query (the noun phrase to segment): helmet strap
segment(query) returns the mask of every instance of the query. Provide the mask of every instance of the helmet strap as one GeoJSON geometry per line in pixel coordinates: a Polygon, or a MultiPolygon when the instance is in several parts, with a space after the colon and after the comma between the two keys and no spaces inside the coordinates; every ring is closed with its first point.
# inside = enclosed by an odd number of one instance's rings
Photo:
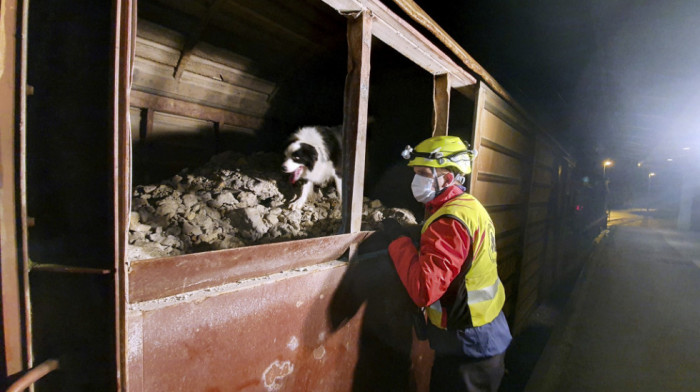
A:
{"type": "Polygon", "coordinates": [[[436,194],[440,192],[440,189],[438,180],[437,171],[435,167],[431,167],[432,173],[433,174],[434,186],[436,194]]]}

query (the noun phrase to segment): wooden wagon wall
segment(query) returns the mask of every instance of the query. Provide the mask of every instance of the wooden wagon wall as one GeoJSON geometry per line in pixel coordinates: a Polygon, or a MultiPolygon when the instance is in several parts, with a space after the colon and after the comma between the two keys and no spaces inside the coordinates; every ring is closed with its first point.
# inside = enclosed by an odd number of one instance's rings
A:
{"type": "MultiPolygon", "coordinates": [[[[90,385],[106,390],[118,387],[128,390],[276,389],[283,385],[295,390],[323,389],[338,390],[405,383],[406,389],[425,390],[430,356],[425,342],[416,340],[406,316],[410,304],[385,254],[369,253],[352,263],[339,262],[344,251],[367,235],[354,229],[349,234],[306,242],[292,242],[273,249],[261,247],[130,263],[124,261],[124,234],[128,226],[128,177],[146,166],[154,178],[208,158],[214,152],[231,147],[245,150],[256,140],[279,141],[293,124],[307,123],[311,112],[315,121],[331,124],[350,112],[342,108],[347,62],[346,27],[365,37],[353,41],[360,58],[367,59],[372,42],[378,39],[411,61],[436,83],[436,118],[446,123],[450,89],[475,98],[474,111],[450,113],[452,131],[467,138],[469,121],[475,120],[473,143],[480,153],[470,189],[490,209],[498,231],[500,273],[508,291],[506,310],[512,325],[519,326],[564,267],[557,264],[556,215],[550,207],[561,193],[564,175],[570,166],[563,153],[510,105],[482,86],[474,93],[475,78],[379,2],[371,0],[301,0],[293,2],[266,0],[213,1],[141,0],[135,50],[133,88],[129,97],[124,95],[129,78],[128,14],[131,2],[114,1],[113,8],[84,0],[81,15],[65,2],[41,6],[32,20],[51,24],[58,8],[72,23],[47,36],[36,27],[33,76],[38,88],[30,107],[30,142],[42,141],[40,150],[30,148],[31,159],[54,172],[69,171],[73,189],[63,182],[46,189],[60,191],[70,201],[82,188],[100,187],[71,219],[63,219],[59,208],[78,204],[57,199],[55,204],[40,203],[49,198],[30,185],[30,205],[48,206],[56,211],[40,214],[29,240],[34,261],[79,267],[89,275],[65,275],[58,279],[43,273],[62,269],[49,265],[34,270],[32,280],[43,289],[33,293],[37,337],[50,335],[55,314],[71,315],[71,322],[48,340],[37,339],[33,351],[39,360],[59,356],[79,346],[81,362],[63,365],[64,373],[49,384],[73,387],[86,383],[83,364],[90,364],[90,385]],[[91,224],[73,225],[74,230],[88,235],[79,242],[66,238],[70,252],[57,254],[48,240],[40,236],[49,216],[56,233],[66,236],[65,223],[81,220],[89,205],[91,224]],[[135,146],[133,167],[129,160],[128,139],[135,146]],[[84,315],[87,308],[90,315],[101,315],[99,324],[84,315]],[[53,141],[68,143],[61,149],[51,148],[53,141]],[[263,264],[259,257],[267,251],[272,256],[263,264]],[[76,73],[75,64],[92,68],[76,73]]],[[[352,108],[354,146],[361,149],[363,110],[359,103],[352,108]]],[[[365,67],[353,81],[353,98],[366,101],[365,67]]],[[[352,175],[361,181],[362,165],[358,158],[352,175]]],[[[356,204],[345,211],[358,218],[356,204]]],[[[44,178],[30,171],[38,183],[44,178]]],[[[391,134],[406,135],[406,129],[391,134]]]]}
{"type": "Polygon", "coordinates": [[[267,150],[277,148],[294,127],[304,124],[336,125],[342,122],[342,94],[345,75],[345,24],[343,18],[327,6],[317,1],[300,1],[292,3],[273,1],[221,1],[207,2],[193,1],[145,0],[139,2],[137,35],[135,45],[134,75],[131,98],[131,117],[134,148],[134,184],[157,181],[186,167],[200,165],[217,152],[232,150],[238,151],[267,150]]]}
{"type": "MultiPolygon", "coordinates": [[[[129,390],[186,389],[232,385],[238,389],[274,388],[348,390],[366,382],[378,383],[409,379],[415,389],[425,389],[430,357],[425,342],[417,341],[396,310],[407,309],[407,298],[393,278],[386,254],[374,254],[368,260],[385,268],[382,274],[362,268],[366,261],[348,265],[332,261],[338,254],[277,275],[258,271],[250,283],[240,284],[237,270],[238,255],[248,250],[132,263],[128,276],[126,327],[126,384],[129,390]],[[392,376],[359,377],[357,372],[388,362],[397,363],[392,376]],[[332,322],[339,302],[357,303],[357,309],[345,313],[341,330],[332,322]],[[366,287],[356,286],[371,275],[366,287]],[[322,376],[334,371],[334,378],[322,376]],[[179,378],[171,378],[174,369],[179,378]]],[[[263,16],[278,9],[280,3],[214,2],[207,7],[198,2],[172,2],[166,0],[146,3],[139,18],[132,98],[132,139],[136,148],[149,148],[133,166],[136,174],[140,165],[162,165],[167,168],[188,163],[178,153],[172,164],[158,154],[159,138],[177,144],[195,161],[242,142],[241,135],[263,140],[266,125],[287,125],[301,118],[290,111],[298,101],[281,92],[293,90],[287,82],[292,72],[280,64],[280,54],[270,54],[271,48],[283,49],[269,40],[253,49],[228,44],[205,33],[194,37],[176,25],[179,17],[192,23],[206,23],[206,29],[240,39],[257,40],[252,25],[263,23],[262,33],[287,38],[285,26],[263,16]],[[228,26],[218,12],[241,21],[243,27],[228,26]],[[209,38],[207,43],[190,44],[196,38],[209,38]],[[227,134],[239,140],[228,144],[223,141],[227,134]]],[[[450,133],[471,139],[479,154],[469,189],[484,203],[493,218],[497,232],[500,275],[508,294],[504,311],[517,332],[555,280],[560,245],[556,236],[558,201],[563,188],[562,173],[572,168],[564,152],[514,107],[481,83],[478,88],[465,88],[476,81],[442,58],[449,76],[435,76],[435,118],[444,133],[449,117],[450,133]],[[474,99],[474,111],[455,109],[465,95],[474,99]],[[450,105],[450,83],[463,94],[450,105]]],[[[374,36],[391,37],[390,11],[369,1],[377,15],[374,36]]],[[[318,33],[317,26],[287,43],[311,50],[308,37],[318,33]]],[[[291,62],[298,73],[308,74],[310,62],[291,62]]],[[[392,48],[418,57],[407,44],[394,44],[392,48]]],[[[328,1],[329,6],[359,6],[359,2],[328,1]]],[[[435,73],[433,60],[420,60],[424,69],[435,73]]],[[[262,247],[252,247],[249,252],[263,252],[262,247]]],[[[318,4],[305,9],[318,13],[318,4]]],[[[329,242],[320,238],[314,245],[329,242]]]]}
{"type": "MultiPolygon", "coordinates": [[[[410,302],[385,254],[363,257],[349,264],[337,261],[344,251],[367,236],[359,231],[365,145],[362,131],[366,122],[369,53],[373,20],[368,12],[346,18],[335,12],[322,23],[327,26],[337,17],[343,45],[340,57],[322,41],[334,61],[341,60],[340,84],[324,82],[316,73],[329,73],[330,69],[314,69],[315,62],[301,62],[287,50],[287,64],[277,64],[261,61],[251,61],[248,67],[231,63],[230,58],[255,58],[256,52],[235,52],[225,44],[214,49],[207,44],[196,45],[178,83],[172,80],[187,48],[170,19],[183,13],[191,20],[199,5],[163,1],[150,4],[157,8],[167,7],[169,17],[144,9],[137,37],[133,88],[131,96],[132,141],[137,149],[145,146],[151,152],[142,156],[158,164],[156,149],[160,134],[171,143],[179,138],[172,131],[176,130],[189,141],[202,134],[203,145],[183,143],[183,152],[195,157],[199,149],[204,157],[213,148],[242,147],[221,143],[222,129],[238,119],[257,121],[246,128],[239,124],[236,130],[273,144],[265,130],[271,124],[290,124],[304,120],[303,113],[332,117],[334,101],[342,109],[348,55],[352,60],[346,88],[345,114],[348,152],[359,151],[350,174],[359,181],[355,187],[347,180],[345,200],[353,200],[343,213],[349,220],[345,235],[130,263],[125,269],[123,386],[127,390],[204,390],[208,389],[261,390],[355,390],[379,389],[426,390],[430,356],[427,343],[415,340],[409,310],[410,302]],[[193,66],[205,61],[216,63],[217,72],[226,66],[272,88],[269,95],[249,93],[247,86],[227,85],[230,80],[193,66]],[[226,88],[250,99],[238,102],[216,91],[226,88]],[[370,371],[381,366],[387,371],[370,371]],[[350,43],[347,49],[345,27],[350,43]],[[306,99],[310,90],[314,99],[306,99]]],[[[261,2],[257,8],[245,2],[222,2],[224,14],[227,7],[264,23],[259,16],[282,6],[282,2],[261,2]]],[[[385,20],[376,27],[381,34],[395,34],[385,20]]],[[[424,66],[435,67],[447,57],[426,58],[424,66]]],[[[237,38],[258,41],[254,31],[237,38]]],[[[455,79],[458,87],[475,79],[455,79]]],[[[174,154],[178,164],[185,165],[182,154],[174,154]]],[[[214,31],[223,26],[214,18],[214,31]]],[[[313,12],[322,3],[311,6],[302,1],[313,12]]],[[[270,24],[259,33],[269,35],[270,24]]],[[[268,43],[257,48],[264,54],[268,43]]],[[[402,41],[410,42],[404,31],[402,41]]]]}
{"type": "Polygon", "coordinates": [[[563,194],[566,190],[568,174],[573,167],[573,163],[562,149],[512,106],[482,84],[478,90],[475,101],[474,144],[479,152],[471,178],[471,191],[485,206],[493,219],[497,234],[499,274],[508,294],[504,310],[517,333],[559,276],[556,272],[561,261],[558,257],[564,244],[561,237],[556,235],[561,224],[562,210],[566,208],[563,194]]]}

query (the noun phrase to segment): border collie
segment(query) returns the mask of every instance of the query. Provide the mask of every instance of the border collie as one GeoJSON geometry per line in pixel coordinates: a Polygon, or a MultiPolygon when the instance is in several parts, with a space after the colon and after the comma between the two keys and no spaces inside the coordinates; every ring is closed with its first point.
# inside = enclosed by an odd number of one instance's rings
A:
{"type": "Polygon", "coordinates": [[[299,209],[305,204],[310,193],[315,185],[322,186],[332,179],[335,181],[335,186],[340,199],[342,195],[342,182],[341,178],[342,172],[342,126],[331,127],[321,126],[305,126],[293,133],[284,154],[285,159],[282,165],[283,172],[290,174],[289,182],[293,184],[300,180],[305,180],[300,196],[290,203],[290,209],[299,209]]]}

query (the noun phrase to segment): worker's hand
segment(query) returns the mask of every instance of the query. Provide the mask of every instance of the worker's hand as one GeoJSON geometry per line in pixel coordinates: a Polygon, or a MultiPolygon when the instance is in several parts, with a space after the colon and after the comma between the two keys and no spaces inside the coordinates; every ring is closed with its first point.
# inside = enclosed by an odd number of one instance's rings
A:
{"type": "Polygon", "coordinates": [[[402,236],[407,236],[408,234],[406,230],[403,227],[396,219],[392,218],[388,218],[382,221],[382,229],[388,238],[390,242],[402,236]]]}
{"type": "Polygon", "coordinates": [[[410,237],[415,244],[419,243],[421,236],[421,234],[422,226],[418,224],[411,224],[407,226],[404,226],[405,232],[406,230],[406,235],[410,237]]]}

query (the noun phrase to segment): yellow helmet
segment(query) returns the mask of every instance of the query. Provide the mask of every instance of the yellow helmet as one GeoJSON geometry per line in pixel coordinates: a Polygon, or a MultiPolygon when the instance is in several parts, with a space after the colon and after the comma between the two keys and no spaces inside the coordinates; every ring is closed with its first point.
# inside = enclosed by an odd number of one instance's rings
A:
{"type": "Polygon", "coordinates": [[[415,149],[407,145],[402,154],[403,159],[410,159],[408,166],[423,166],[437,168],[456,168],[461,174],[466,175],[471,174],[471,161],[476,157],[477,153],[475,150],[470,150],[467,145],[459,138],[455,136],[436,136],[425,140],[418,144],[415,149]]]}

